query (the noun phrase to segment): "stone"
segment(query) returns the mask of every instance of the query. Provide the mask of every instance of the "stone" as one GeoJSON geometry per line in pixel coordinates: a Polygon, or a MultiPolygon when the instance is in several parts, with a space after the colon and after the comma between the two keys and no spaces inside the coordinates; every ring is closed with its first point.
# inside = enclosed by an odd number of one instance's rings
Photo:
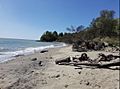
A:
{"type": "Polygon", "coordinates": [[[32,58],[32,61],[36,61],[38,59],[36,58],[32,58]]]}

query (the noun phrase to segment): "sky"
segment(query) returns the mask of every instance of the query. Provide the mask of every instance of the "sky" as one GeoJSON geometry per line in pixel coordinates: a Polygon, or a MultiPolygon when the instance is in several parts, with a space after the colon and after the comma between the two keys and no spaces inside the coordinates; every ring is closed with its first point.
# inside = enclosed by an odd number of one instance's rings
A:
{"type": "Polygon", "coordinates": [[[52,31],[56,30],[58,32],[66,32],[66,28],[71,26],[72,25],[76,27],[80,25],[84,25],[85,27],[89,26],[89,25],[93,18],[95,18],[100,15],[99,14],[100,11],[106,9],[110,10],[114,10],[116,12],[115,17],[118,17],[119,15],[118,10],[119,12],[119,0],[0,0],[0,38],[9,38],[28,39],[33,39],[38,40],[43,33],[48,30],[48,31],[52,31]]]}

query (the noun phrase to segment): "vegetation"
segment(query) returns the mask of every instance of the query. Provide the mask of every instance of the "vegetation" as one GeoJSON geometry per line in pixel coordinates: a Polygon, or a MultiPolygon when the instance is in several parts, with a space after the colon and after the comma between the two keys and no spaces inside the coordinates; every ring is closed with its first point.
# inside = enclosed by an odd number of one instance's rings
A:
{"type": "Polygon", "coordinates": [[[87,26],[86,28],[82,25],[81,25],[76,28],[72,26],[65,29],[70,32],[68,33],[57,33],[56,31],[52,32],[47,31],[41,36],[40,40],[43,41],[51,42],[54,41],[60,41],[68,43],[71,43],[75,41],[84,40],[91,40],[95,41],[108,42],[108,43],[118,45],[119,43],[119,36],[120,26],[119,21],[120,19],[118,18],[114,18],[114,16],[115,12],[111,10],[104,10],[100,11],[100,16],[96,18],[93,19],[88,28],[87,26]]]}

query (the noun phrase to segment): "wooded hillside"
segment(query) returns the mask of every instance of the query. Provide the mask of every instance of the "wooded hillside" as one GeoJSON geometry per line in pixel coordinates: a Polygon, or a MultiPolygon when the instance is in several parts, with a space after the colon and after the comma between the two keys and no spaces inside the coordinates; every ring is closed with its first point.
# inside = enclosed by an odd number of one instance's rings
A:
{"type": "Polygon", "coordinates": [[[119,22],[120,18],[114,18],[115,12],[112,10],[102,10],[101,12],[100,10],[100,14],[99,17],[93,18],[93,19],[88,27],[83,27],[85,26],[81,25],[75,28],[74,26],[68,27],[65,29],[70,32],[68,33],[57,33],[56,31],[52,32],[47,31],[40,37],[40,41],[44,41],[48,42],[57,41],[69,43],[72,43],[76,41],[83,40],[87,40],[106,42],[110,44],[119,45],[119,38],[120,24],[119,22]]]}

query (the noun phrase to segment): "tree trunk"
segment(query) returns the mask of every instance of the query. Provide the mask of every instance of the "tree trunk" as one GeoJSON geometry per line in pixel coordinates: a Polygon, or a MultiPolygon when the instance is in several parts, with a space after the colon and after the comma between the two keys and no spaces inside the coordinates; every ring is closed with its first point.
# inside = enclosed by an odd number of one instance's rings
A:
{"type": "Polygon", "coordinates": [[[68,63],[64,62],[62,62],[58,65],[74,65],[75,66],[80,65],[91,66],[95,66],[99,68],[105,68],[113,66],[120,66],[120,62],[109,63],[105,64],[99,64],[87,63],[76,63],[72,62],[68,63]]]}

